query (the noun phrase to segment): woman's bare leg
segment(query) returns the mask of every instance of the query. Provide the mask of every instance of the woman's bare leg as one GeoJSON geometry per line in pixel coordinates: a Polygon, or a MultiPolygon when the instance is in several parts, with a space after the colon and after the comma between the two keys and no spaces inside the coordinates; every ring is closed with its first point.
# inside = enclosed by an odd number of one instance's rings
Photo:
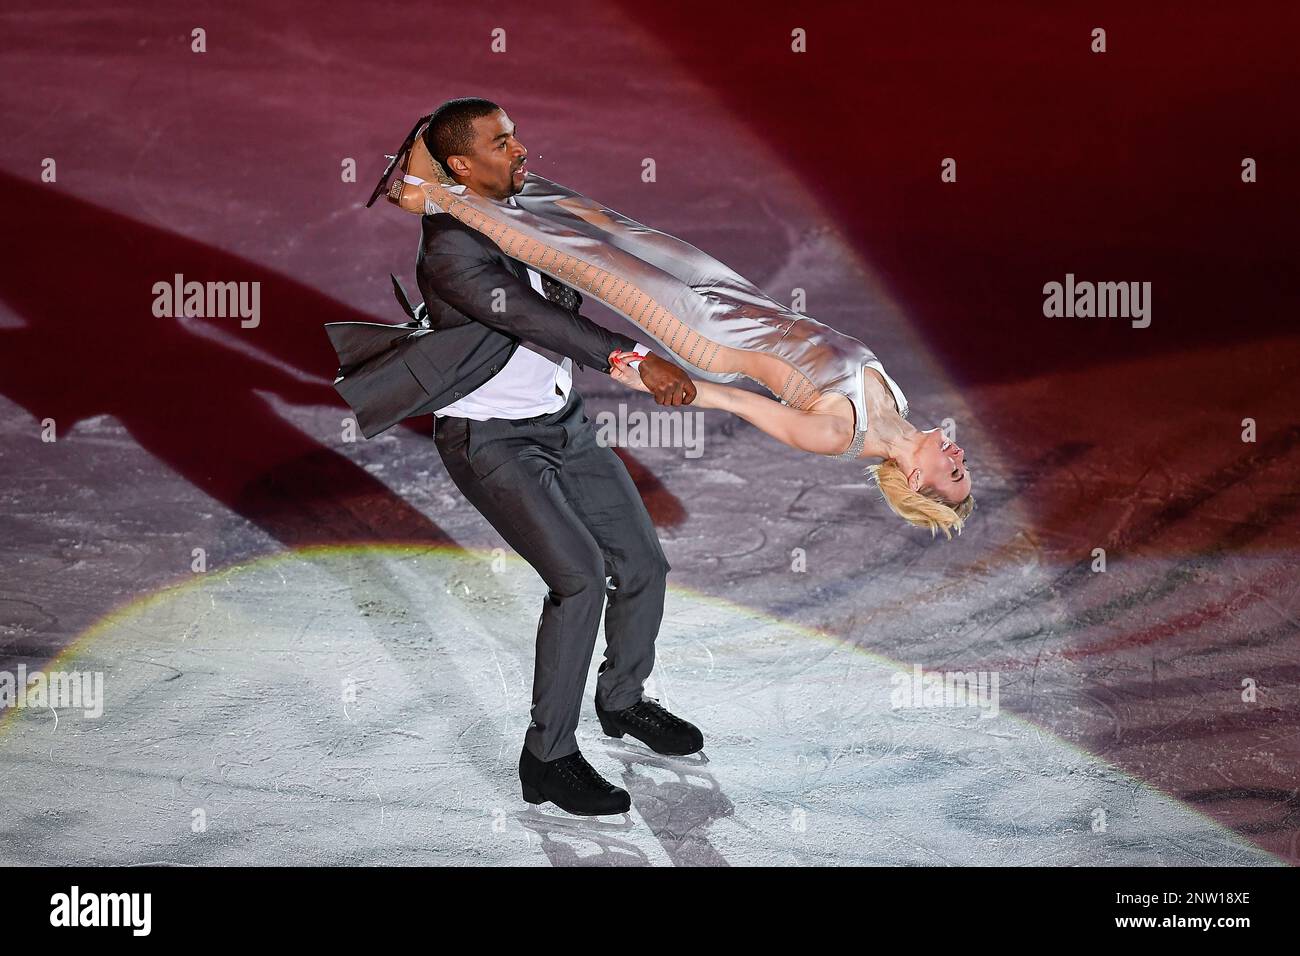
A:
{"type": "MultiPolygon", "coordinates": [[[[768,352],[729,347],[690,327],[646,292],[616,274],[580,259],[525,233],[450,192],[445,184],[427,180],[419,189],[448,213],[488,237],[508,255],[544,272],[561,276],[563,281],[602,302],[648,332],[676,356],[706,373],[739,373],[759,383],[779,399],[796,409],[808,409],[819,396],[816,385],[789,360],[768,352]]],[[[412,192],[412,202],[420,202],[412,192]]],[[[426,169],[423,179],[432,174],[426,169]]]]}

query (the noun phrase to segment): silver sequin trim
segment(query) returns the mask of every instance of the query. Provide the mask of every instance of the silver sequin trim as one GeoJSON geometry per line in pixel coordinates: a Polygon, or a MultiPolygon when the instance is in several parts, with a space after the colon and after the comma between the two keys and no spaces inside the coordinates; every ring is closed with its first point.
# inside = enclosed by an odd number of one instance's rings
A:
{"type": "Polygon", "coordinates": [[[866,432],[855,430],[854,438],[852,443],[846,451],[836,455],[831,455],[825,456],[837,459],[844,460],[856,459],[862,452],[865,446],[866,432]]]}

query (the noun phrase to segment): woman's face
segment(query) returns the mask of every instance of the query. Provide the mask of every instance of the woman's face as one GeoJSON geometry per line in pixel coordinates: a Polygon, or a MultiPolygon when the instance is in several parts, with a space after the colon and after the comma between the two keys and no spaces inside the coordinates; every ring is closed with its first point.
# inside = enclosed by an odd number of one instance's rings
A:
{"type": "Polygon", "coordinates": [[[936,428],[922,432],[924,437],[915,460],[915,467],[920,468],[922,488],[932,488],[948,503],[956,505],[971,494],[972,484],[969,470],[965,464],[965,451],[958,445],[945,439],[941,429],[936,428]]]}

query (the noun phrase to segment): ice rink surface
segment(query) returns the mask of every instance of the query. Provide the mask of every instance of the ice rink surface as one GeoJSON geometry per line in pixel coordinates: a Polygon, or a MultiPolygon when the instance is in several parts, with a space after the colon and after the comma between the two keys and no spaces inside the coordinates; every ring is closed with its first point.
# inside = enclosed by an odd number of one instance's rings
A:
{"type": "Polygon", "coordinates": [[[518,558],[434,550],[319,550],[257,562],[175,587],[93,628],[58,664],[110,674],[111,704],[102,717],[24,709],[0,739],[8,781],[4,803],[6,862],[218,863],[642,865],[875,864],[1260,864],[1271,857],[1218,824],[1011,712],[1026,703],[1023,685],[1001,695],[999,709],[895,707],[897,682],[911,668],[818,632],[707,595],[674,589],[650,694],[701,725],[708,738],[703,755],[663,758],[628,738],[606,738],[590,713],[578,731],[583,753],[634,798],[631,815],[587,820],[521,803],[516,776],[520,716],[528,707],[539,578],[518,558]],[[13,799],[22,794],[60,795],[46,806],[13,799]]]}
{"type": "MultiPolygon", "coordinates": [[[[101,15],[58,4],[5,15],[0,176],[10,247],[0,268],[0,667],[103,673],[103,715],[27,706],[0,713],[0,863],[699,865],[805,864],[1268,865],[1300,861],[1300,640],[1297,562],[1297,336],[1257,301],[1280,273],[1265,255],[1231,336],[1203,334],[1193,307],[1159,314],[1149,334],[1078,326],[1044,338],[1037,288],[1089,251],[1114,250],[1113,278],[1141,276],[1148,248],[1216,254],[1268,234],[1213,229],[1221,248],[1152,213],[1154,234],[1097,227],[1091,246],[1024,238],[1022,213],[990,221],[975,266],[967,255],[983,201],[1015,204],[1010,188],[978,176],[949,213],[919,201],[876,222],[848,194],[871,191],[832,157],[797,158],[794,144],[765,137],[773,120],[690,60],[691,49],[617,5],[583,4],[562,39],[531,11],[510,14],[511,56],[493,61],[484,48],[496,13],[462,10],[430,37],[389,28],[403,8],[381,5],[359,18],[303,4],[243,13],[220,6],[146,17],[144,4],[101,15]],[[655,522],[673,571],[649,694],[705,731],[704,755],[670,759],[599,733],[588,688],[578,742],[595,767],[632,794],[632,814],[592,821],[522,802],[515,767],[528,717],[533,637],[545,586],[451,485],[422,420],[369,441],[344,441],[324,321],[401,321],[387,285],[392,270],[412,289],[417,220],[388,207],[360,208],[383,162],[416,117],[449,95],[492,96],[511,112],[537,171],[711,252],[783,301],[804,289],[808,313],[867,342],[907,393],[918,428],[953,422],[974,465],[977,511],[960,539],[934,541],[891,516],[855,465],[803,455],[718,412],[691,412],[699,447],[619,447],[655,522]],[[168,320],[152,316],[150,286],[179,272],[196,279],[260,280],[264,315],[257,329],[227,318],[168,320]],[[998,675],[998,708],[898,705],[899,678],[917,669],[998,675]],[[997,285],[998,260],[1023,270],[1028,294],[997,285]],[[965,299],[943,283],[952,269],[981,271],[965,299]],[[1035,272],[1016,257],[1045,246],[1052,268],[1035,272]],[[187,48],[196,21],[210,34],[206,60],[187,48]],[[58,159],[58,183],[39,181],[44,156],[58,159]],[[902,269],[899,256],[925,245],[935,253],[902,269]],[[656,159],[658,182],[640,180],[644,157],[656,159]],[[1245,417],[1258,422],[1258,441],[1240,441],[1245,417]],[[357,159],[357,182],[339,182],[346,159],[357,159]]],[[[591,410],[623,422],[664,413],[645,397],[585,371],[576,381],[591,410]]],[[[590,318],[626,330],[620,317],[591,308],[590,318]]]]}

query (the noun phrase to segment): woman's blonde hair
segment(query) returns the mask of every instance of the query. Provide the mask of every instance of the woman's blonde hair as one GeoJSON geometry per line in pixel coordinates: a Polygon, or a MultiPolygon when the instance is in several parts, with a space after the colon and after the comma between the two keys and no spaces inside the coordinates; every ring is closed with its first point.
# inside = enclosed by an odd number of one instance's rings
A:
{"type": "Polygon", "coordinates": [[[973,495],[969,495],[955,506],[949,504],[935,493],[917,492],[910,487],[905,472],[895,459],[889,458],[880,463],[867,466],[866,473],[874,480],[890,510],[914,526],[931,529],[933,539],[939,530],[943,530],[948,540],[952,537],[951,528],[960,534],[966,518],[973,512],[975,505],[973,495]]]}

